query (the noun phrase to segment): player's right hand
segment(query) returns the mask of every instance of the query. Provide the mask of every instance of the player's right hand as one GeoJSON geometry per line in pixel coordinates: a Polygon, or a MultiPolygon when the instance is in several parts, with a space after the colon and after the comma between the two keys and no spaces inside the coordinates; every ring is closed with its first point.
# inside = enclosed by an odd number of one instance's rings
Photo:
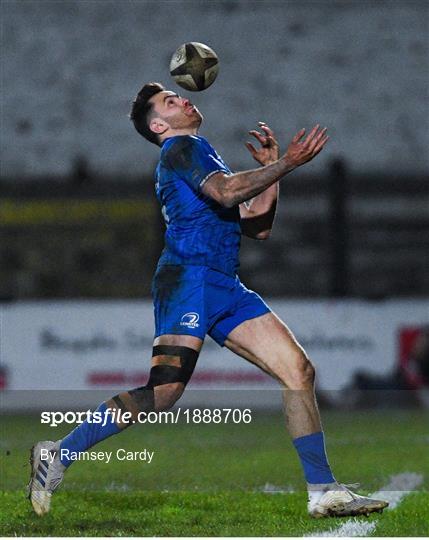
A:
{"type": "Polygon", "coordinates": [[[329,138],[326,134],[327,128],[320,129],[320,125],[318,123],[310,132],[304,140],[305,129],[301,129],[294,137],[289,145],[287,150],[283,157],[292,167],[297,167],[312,160],[323,148],[329,138]]]}
{"type": "Polygon", "coordinates": [[[249,134],[253,135],[259,142],[261,146],[259,149],[255,148],[252,143],[246,141],[246,146],[256,161],[262,165],[266,165],[274,162],[279,159],[279,145],[274,133],[268,125],[264,122],[258,122],[258,126],[263,131],[262,135],[258,130],[249,130],[249,134]]]}

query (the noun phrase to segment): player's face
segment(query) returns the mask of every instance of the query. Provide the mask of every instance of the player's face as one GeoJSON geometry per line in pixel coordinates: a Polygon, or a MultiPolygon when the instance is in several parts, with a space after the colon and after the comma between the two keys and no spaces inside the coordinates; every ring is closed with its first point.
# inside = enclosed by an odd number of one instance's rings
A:
{"type": "Polygon", "coordinates": [[[182,129],[199,127],[202,121],[203,117],[199,110],[191,103],[189,99],[182,97],[171,91],[161,91],[151,98],[153,106],[154,115],[157,116],[167,123],[171,129],[182,129]]]}

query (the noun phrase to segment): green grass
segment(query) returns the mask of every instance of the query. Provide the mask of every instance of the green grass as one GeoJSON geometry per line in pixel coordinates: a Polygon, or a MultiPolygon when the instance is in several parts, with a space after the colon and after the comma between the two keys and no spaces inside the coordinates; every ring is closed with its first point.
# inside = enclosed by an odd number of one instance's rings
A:
{"type": "MultiPolygon", "coordinates": [[[[108,464],[100,462],[79,462],[71,467],[60,490],[54,495],[51,513],[41,518],[34,515],[24,493],[29,474],[28,450],[36,440],[61,438],[68,429],[49,428],[40,424],[38,417],[24,416],[4,416],[1,421],[0,473],[1,477],[0,508],[0,535],[11,536],[300,536],[330,529],[344,523],[344,519],[311,520],[307,517],[305,488],[299,463],[292,445],[284,429],[282,416],[258,414],[250,424],[204,425],[137,426],[98,445],[97,450],[148,450],[156,452],[152,463],[112,461],[108,464]],[[288,490],[281,494],[262,493],[266,483],[288,490]]],[[[393,411],[372,413],[324,413],[324,422],[329,457],[337,477],[344,482],[361,482],[361,493],[373,492],[386,483],[391,475],[409,471],[424,474],[424,483],[395,509],[363,520],[377,521],[375,536],[429,536],[428,514],[429,502],[429,436],[427,413],[393,411]]]]}

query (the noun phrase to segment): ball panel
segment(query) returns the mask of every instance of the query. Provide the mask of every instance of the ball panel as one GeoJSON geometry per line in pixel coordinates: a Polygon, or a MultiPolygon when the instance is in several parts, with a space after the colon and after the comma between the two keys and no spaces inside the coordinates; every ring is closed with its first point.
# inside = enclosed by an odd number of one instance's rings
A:
{"type": "Polygon", "coordinates": [[[217,61],[217,56],[213,49],[202,43],[196,42],[190,42],[189,44],[194,46],[198,51],[199,54],[204,58],[210,58],[208,57],[215,58],[217,61]]]}
{"type": "Polygon", "coordinates": [[[216,78],[218,74],[219,68],[219,64],[217,64],[206,70],[205,75],[205,88],[207,88],[212,85],[216,78]]]}
{"type": "Polygon", "coordinates": [[[194,80],[191,75],[187,74],[183,74],[185,75],[180,75],[172,76],[174,80],[178,85],[187,90],[192,91],[199,91],[199,89],[196,85],[194,80]]]}
{"type": "Polygon", "coordinates": [[[170,72],[171,72],[183,64],[186,63],[186,52],[185,45],[187,44],[183,44],[176,50],[171,59],[170,64],[170,72]]]}

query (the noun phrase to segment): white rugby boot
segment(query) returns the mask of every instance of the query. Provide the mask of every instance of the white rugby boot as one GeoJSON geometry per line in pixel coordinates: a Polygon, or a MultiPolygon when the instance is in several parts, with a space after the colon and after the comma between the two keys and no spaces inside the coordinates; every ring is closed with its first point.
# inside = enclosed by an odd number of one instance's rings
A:
{"type": "MultiPolygon", "coordinates": [[[[347,485],[336,482],[329,484],[314,485],[312,484],[308,485],[309,491],[308,511],[310,515],[315,518],[365,515],[369,516],[370,513],[377,512],[381,513],[385,507],[389,504],[387,501],[374,499],[356,494],[351,491],[347,485]]],[[[349,487],[354,487],[357,485],[352,485],[349,487]]]]}
{"type": "Polygon", "coordinates": [[[32,447],[30,457],[31,472],[30,481],[28,487],[28,497],[36,514],[43,515],[49,512],[50,508],[52,494],[57,488],[63,479],[64,473],[66,467],[61,464],[59,457],[59,449],[61,441],[54,442],[52,441],[41,441],[32,447]]]}

